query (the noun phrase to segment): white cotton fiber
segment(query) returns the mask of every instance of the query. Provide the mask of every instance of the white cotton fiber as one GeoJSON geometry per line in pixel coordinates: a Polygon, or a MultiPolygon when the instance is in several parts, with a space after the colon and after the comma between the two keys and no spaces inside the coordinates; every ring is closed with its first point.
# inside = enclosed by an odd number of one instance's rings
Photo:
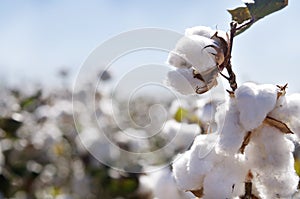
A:
{"type": "Polygon", "coordinates": [[[205,175],[212,169],[216,162],[221,160],[216,154],[214,148],[216,140],[218,135],[215,132],[214,134],[200,135],[197,136],[190,150],[186,152],[182,155],[177,158],[176,159],[173,164],[173,173],[177,183],[180,189],[187,190],[198,190],[202,188],[205,175]]]}
{"type": "Polygon", "coordinates": [[[218,130],[220,139],[217,145],[217,152],[220,152],[232,156],[238,152],[243,142],[245,136],[247,132],[240,126],[239,119],[239,112],[236,105],[236,100],[235,98],[231,98],[228,102],[223,105],[219,107],[216,115],[216,119],[218,126],[218,130]]]}
{"type": "Polygon", "coordinates": [[[204,195],[203,199],[210,199],[231,198],[242,195],[244,192],[244,183],[248,170],[243,164],[243,162],[237,159],[232,156],[226,156],[222,161],[215,165],[215,166],[206,176],[204,182],[204,195]]]}
{"type": "Polygon", "coordinates": [[[170,199],[168,198],[177,199],[188,199],[192,197],[192,193],[187,193],[178,189],[175,183],[175,181],[171,171],[170,168],[167,167],[155,172],[154,172],[150,174],[150,178],[152,179],[153,189],[154,198],[161,199],[170,199]]]}
{"type": "Polygon", "coordinates": [[[216,31],[218,36],[223,38],[226,42],[228,39],[227,32],[219,30],[214,30],[209,27],[203,26],[194,26],[196,27],[188,28],[185,31],[185,35],[188,36],[193,35],[197,35],[209,38],[212,38],[215,33],[216,35],[216,31]]]}
{"type": "Polygon", "coordinates": [[[197,86],[202,87],[206,86],[206,84],[198,79],[194,78],[193,75],[193,69],[179,69],[172,71],[168,72],[167,77],[166,84],[169,86],[173,87],[175,90],[184,95],[195,94],[195,91],[197,86]]]}
{"type": "Polygon", "coordinates": [[[191,152],[189,161],[188,166],[189,172],[191,177],[191,181],[194,181],[198,186],[199,187],[194,187],[194,189],[198,188],[198,189],[202,187],[203,185],[203,181],[206,174],[210,172],[210,171],[214,166],[217,162],[222,160],[222,158],[217,155],[215,151],[215,146],[218,139],[218,134],[216,133],[212,133],[214,134],[201,135],[197,136],[190,150],[191,152]]]}
{"type": "Polygon", "coordinates": [[[196,27],[188,28],[185,30],[185,35],[188,36],[195,35],[204,36],[202,37],[210,38],[215,34],[216,30],[212,30],[210,27],[202,26],[194,26],[196,27]]]}
{"type": "Polygon", "coordinates": [[[242,124],[246,131],[250,131],[256,128],[261,125],[263,121],[269,112],[275,108],[277,97],[277,87],[274,85],[265,84],[259,85],[250,82],[244,84],[237,89],[235,93],[236,98],[237,102],[237,106],[240,113],[240,123],[242,124]]]}
{"type": "Polygon", "coordinates": [[[173,174],[176,181],[176,183],[181,190],[189,190],[194,189],[194,188],[199,186],[199,184],[198,183],[191,180],[191,176],[188,170],[188,165],[190,157],[191,152],[189,151],[187,151],[183,154],[181,154],[176,157],[174,161],[172,166],[173,170],[173,174]]]}
{"type": "Polygon", "coordinates": [[[298,93],[294,94],[285,96],[281,96],[278,101],[275,108],[269,115],[270,116],[287,124],[290,129],[297,135],[298,139],[300,138],[300,94],[298,93]]]}
{"type": "Polygon", "coordinates": [[[189,68],[193,66],[185,59],[183,55],[180,55],[173,51],[171,51],[168,56],[167,61],[169,64],[177,68],[189,68]]]}
{"type": "MultiPolygon", "coordinates": [[[[185,36],[180,39],[177,43],[175,48],[172,53],[174,53],[181,57],[182,59],[186,60],[186,62],[193,66],[197,71],[201,73],[216,67],[216,62],[215,55],[212,55],[217,53],[215,49],[211,47],[206,47],[209,46],[214,46],[218,47],[218,46],[214,40],[202,36],[196,35],[191,35],[189,36],[185,36]]],[[[177,60],[176,63],[178,63],[177,60]]]]}
{"type": "Polygon", "coordinates": [[[246,148],[245,152],[246,160],[246,164],[252,168],[251,170],[255,178],[254,183],[255,181],[257,189],[261,194],[262,198],[276,198],[278,195],[281,198],[285,198],[292,195],[296,190],[298,183],[299,179],[295,172],[294,167],[294,163],[293,154],[294,146],[292,142],[286,138],[284,134],[277,129],[266,125],[265,124],[253,133],[250,144],[246,148]]]}
{"type": "Polygon", "coordinates": [[[199,126],[200,125],[194,124],[180,123],[174,120],[168,120],[165,124],[162,130],[162,135],[169,143],[167,147],[172,149],[173,147],[174,151],[180,149],[186,149],[192,144],[195,137],[201,133],[201,130],[199,126]]]}

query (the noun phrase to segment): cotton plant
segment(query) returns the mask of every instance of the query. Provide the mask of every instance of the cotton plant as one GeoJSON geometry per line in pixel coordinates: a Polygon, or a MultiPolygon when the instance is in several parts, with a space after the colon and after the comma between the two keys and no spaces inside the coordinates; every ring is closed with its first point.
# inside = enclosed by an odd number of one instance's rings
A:
{"type": "MultiPolygon", "coordinates": [[[[217,127],[212,131],[196,136],[190,149],[176,157],[173,162],[173,174],[178,187],[182,190],[189,191],[199,198],[206,199],[226,199],[233,198],[250,199],[297,198],[299,178],[295,170],[293,153],[295,149],[294,143],[300,141],[300,94],[286,95],[287,84],[282,86],[269,84],[258,84],[248,81],[238,87],[231,63],[231,53],[234,37],[247,29],[255,22],[269,13],[261,13],[260,18],[258,9],[262,7],[262,1],[252,2],[246,1],[246,7],[239,8],[241,13],[246,10],[249,16],[242,18],[238,18],[237,9],[229,11],[234,18],[229,32],[214,30],[208,27],[198,26],[186,29],[184,36],[177,43],[173,51],[169,52],[168,63],[176,68],[168,73],[166,83],[175,90],[184,95],[195,95],[207,92],[217,85],[219,75],[228,80],[231,90],[227,90],[229,95],[223,104],[219,105],[212,120],[216,122],[217,127]],[[226,68],[228,76],[222,74],[226,68]]],[[[276,3],[271,2],[264,8],[270,8],[271,13],[280,9],[276,3]]],[[[205,119],[205,111],[199,111],[205,119]]],[[[281,8],[287,4],[283,4],[281,8]]]]}

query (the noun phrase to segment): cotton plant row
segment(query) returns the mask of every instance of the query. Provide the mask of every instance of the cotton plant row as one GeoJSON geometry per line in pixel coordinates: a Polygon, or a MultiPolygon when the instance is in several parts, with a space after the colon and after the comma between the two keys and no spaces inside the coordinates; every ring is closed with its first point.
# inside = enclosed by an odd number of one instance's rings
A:
{"type": "Polygon", "coordinates": [[[278,198],[293,198],[297,192],[297,188],[299,180],[294,168],[294,160],[293,156],[294,144],[300,137],[300,94],[286,95],[286,86],[280,86],[265,84],[245,83],[237,88],[235,81],[235,75],[231,73],[230,54],[233,35],[220,31],[213,30],[207,27],[200,26],[187,29],[183,38],[178,41],[174,50],[169,53],[168,62],[177,68],[168,73],[167,84],[182,94],[200,94],[206,92],[216,85],[219,74],[228,79],[232,89],[228,98],[223,104],[218,107],[214,118],[217,124],[216,130],[212,133],[197,135],[190,149],[184,153],[177,156],[173,164],[173,175],[180,190],[190,191],[200,198],[206,199],[249,198],[259,198],[263,199],[278,198]],[[221,73],[224,68],[228,69],[229,78],[221,73]]]}

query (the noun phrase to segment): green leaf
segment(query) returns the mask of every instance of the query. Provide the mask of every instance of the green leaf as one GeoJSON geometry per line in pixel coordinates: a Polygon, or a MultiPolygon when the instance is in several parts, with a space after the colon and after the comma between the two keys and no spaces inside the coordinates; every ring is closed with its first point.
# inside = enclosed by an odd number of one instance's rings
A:
{"type": "Polygon", "coordinates": [[[26,111],[33,112],[41,103],[41,99],[40,99],[42,95],[42,91],[40,90],[38,90],[34,95],[29,97],[22,100],[21,99],[20,105],[23,110],[28,110],[26,111]]]}
{"type": "Polygon", "coordinates": [[[232,17],[232,20],[238,22],[236,23],[241,24],[246,21],[251,19],[252,17],[248,8],[246,7],[240,7],[230,10],[227,11],[231,14],[232,17]]]}
{"type": "Polygon", "coordinates": [[[174,119],[178,122],[182,122],[184,118],[187,118],[188,112],[189,111],[181,107],[180,106],[174,115],[174,119]]]}
{"type": "Polygon", "coordinates": [[[231,15],[232,16],[232,20],[236,22],[241,25],[252,19],[252,23],[247,25],[238,31],[236,35],[237,35],[241,33],[247,29],[254,23],[268,15],[277,11],[280,10],[288,5],[288,0],[255,0],[255,2],[253,3],[245,3],[246,7],[239,7],[228,11],[231,15]]]}

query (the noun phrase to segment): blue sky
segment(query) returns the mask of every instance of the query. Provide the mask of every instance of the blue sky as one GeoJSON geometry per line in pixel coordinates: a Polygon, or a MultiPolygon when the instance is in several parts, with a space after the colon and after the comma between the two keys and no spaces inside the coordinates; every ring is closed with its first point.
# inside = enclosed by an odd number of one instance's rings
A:
{"type": "MultiPolygon", "coordinates": [[[[226,8],[233,8],[238,5],[242,5],[242,1],[234,0],[227,1],[221,0],[191,0],[185,1],[181,0],[163,1],[155,0],[147,1],[129,0],[125,1],[115,0],[84,1],[50,0],[46,1],[30,0],[25,1],[9,0],[1,0],[0,5],[0,78],[6,82],[39,81],[55,84],[57,71],[62,67],[71,69],[74,77],[82,64],[92,51],[104,41],[119,33],[134,29],[146,27],[154,27],[170,29],[183,33],[185,28],[200,25],[215,27],[219,29],[228,30],[228,25],[230,21],[230,15],[226,12],[226,8]]],[[[262,83],[276,83],[281,84],[289,82],[291,91],[300,91],[298,62],[300,41],[297,35],[300,31],[299,22],[300,15],[299,11],[300,1],[290,0],[288,7],[263,19],[236,39],[233,54],[233,63],[240,82],[250,80],[262,83]]]]}

